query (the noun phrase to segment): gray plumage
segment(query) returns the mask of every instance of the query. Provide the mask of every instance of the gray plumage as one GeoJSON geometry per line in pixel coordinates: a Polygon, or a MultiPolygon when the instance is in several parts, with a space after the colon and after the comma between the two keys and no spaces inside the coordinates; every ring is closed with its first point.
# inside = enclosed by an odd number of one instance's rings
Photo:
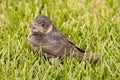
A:
{"type": "Polygon", "coordinates": [[[42,51],[42,55],[47,57],[48,58],[56,58],[54,57],[62,58],[64,54],[65,55],[67,56],[65,57],[69,57],[71,53],[72,54],[73,54],[77,55],[79,60],[83,59],[84,55],[86,58],[86,59],[91,61],[94,57],[95,61],[98,61],[98,59],[96,55],[95,55],[91,57],[90,54],[86,54],[86,56],[84,51],[83,51],[79,48],[74,45],[76,44],[74,44],[70,41],[56,29],[55,26],[54,26],[49,18],[45,16],[37,16],[34,21],[30,24],[30,26],[32,29],[28,36],[28,40],[30,44],[34,49],[35,51],[39,51],[41,47],[42,51]]]}

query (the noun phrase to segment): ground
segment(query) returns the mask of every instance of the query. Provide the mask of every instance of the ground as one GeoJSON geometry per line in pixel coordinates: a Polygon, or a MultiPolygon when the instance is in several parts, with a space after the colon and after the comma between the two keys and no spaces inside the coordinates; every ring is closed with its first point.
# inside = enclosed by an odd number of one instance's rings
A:
{"type": "Polygon", "coordinates": [[[120,80],[120,0],[0,0],[0,80],[8,79],[9,80],[51,80],[49,79],[58,80],[112,80],[120,80]],[[47,16],[52,20],[54,24],[59,30],[62,33],[69,39],[73,42],[80,48],[83,50],[92,54],[97,54],[101,55],[100,61],[99,62],[96,66],[88,63],[85,63],[83,60],[80,64],[75,58],[71,58],[68,60],[64,59],[62,60],[63,64],[61,64],[61,60],[57,60],[52,63],[51,63],[43,58],[40,53],[36,53],[30,46],[27,41],[27,37],[29,33],[29,24],[37,15],[43,15],[47,16]]]}

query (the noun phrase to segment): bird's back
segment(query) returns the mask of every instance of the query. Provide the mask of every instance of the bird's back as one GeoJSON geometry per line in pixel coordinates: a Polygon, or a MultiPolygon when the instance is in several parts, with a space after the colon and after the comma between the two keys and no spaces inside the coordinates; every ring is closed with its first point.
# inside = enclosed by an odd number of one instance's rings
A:
{"type": "Polygon", "coordinates": [[[70,52],[72,54],[73,53],[78,54],[79,57],[82,58],[84,54],[84,51],[83,51],[77,47],[65,37],[59,32],[55,31],[51,33],[50,33],[43,37],[41,45],[43,51],[49,54],[55,55],[57,57],[62,57],[63,55],[70,56],[70,52]]]}

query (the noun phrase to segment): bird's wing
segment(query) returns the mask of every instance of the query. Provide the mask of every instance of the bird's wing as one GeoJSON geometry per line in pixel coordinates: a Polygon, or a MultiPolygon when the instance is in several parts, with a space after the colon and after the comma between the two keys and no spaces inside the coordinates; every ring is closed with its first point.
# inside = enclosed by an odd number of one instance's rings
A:
{"type": "Polygon", "coordinates": [[[56,57],[61,57],[66,53],[68,56],[70,54],[70,50],[74,48],[75,48],[80,51],[82,52],[82,50],[77,47],[70,41],[64,36],[60,33],[58,32],[54,32],[56,33],[52,33],[47,36],[46,37],[47,41],[44,43],[43,43],[42,47],[43,51],[47,53],[48,54],[52,55],[56,57]]]}

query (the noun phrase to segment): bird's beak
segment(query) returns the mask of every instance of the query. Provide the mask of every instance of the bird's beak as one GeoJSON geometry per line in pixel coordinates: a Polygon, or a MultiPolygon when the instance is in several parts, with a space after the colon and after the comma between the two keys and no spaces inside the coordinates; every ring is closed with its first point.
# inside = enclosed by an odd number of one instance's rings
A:
{"type": "Polygon", "coordinates": [[[28,26],[31,28],[33,28],[33,25],[31,24],[28,26]]]}

